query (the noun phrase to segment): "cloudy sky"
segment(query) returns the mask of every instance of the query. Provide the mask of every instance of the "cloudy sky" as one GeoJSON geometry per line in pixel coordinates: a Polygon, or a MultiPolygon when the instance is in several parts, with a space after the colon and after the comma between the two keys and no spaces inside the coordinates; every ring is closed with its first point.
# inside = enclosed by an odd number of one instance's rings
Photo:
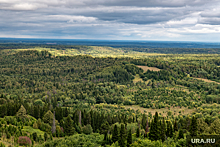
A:
{"type": "Polygon", "coordinates": [[[220,42],[220,0],[0,0],[0,37],[31,38],[47,38],[70,39],[100,39],[123,40],[157,40],[180,41],[197,41],[220,42]]]}

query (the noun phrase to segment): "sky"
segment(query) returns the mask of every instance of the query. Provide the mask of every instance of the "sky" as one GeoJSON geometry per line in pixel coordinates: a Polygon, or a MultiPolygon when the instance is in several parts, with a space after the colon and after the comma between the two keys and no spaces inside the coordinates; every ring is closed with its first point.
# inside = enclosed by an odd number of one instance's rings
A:
{"type": "Polygon", "coordinates": [[[0,38],[39,38],[62,39],[86,39],[119,40],[146,40],[169,41],[189,41],[220,42],[220,0],[0,0],[0,38]]]}

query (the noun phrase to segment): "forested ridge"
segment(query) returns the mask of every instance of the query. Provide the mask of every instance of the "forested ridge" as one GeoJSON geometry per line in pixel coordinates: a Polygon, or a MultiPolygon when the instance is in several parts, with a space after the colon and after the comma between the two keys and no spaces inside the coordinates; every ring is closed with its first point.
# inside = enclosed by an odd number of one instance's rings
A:
{"type": "Polygon", "coordinates": [[[0,146],[8,145],[15,146],[21,145],[44,146],[85,146],[138,147],[136,146],[175,147],[188,146],[186,138],[187,135],[195,136],[199,134],[210,134],[215,135],[220,133],[220,116],[219,112],[220,104],[220,68],[219,70],[220,59],[216,54],[199,55],[170,55],[136,59],[132,58],[93,57],[88,55],[68,56],[56,56],[45,50],[41,51],[31,49],[7,54],[0,54],[0,146]],[[145,71],[137,66],[155,67],[159,69],[158,71],[150,70],[145,71]],[[135,110],[130,106],[138,106],[145,111],[135,110]],[[136,77],[139,77],[139,82],[133,82],[136,77]],[[214,82],[205,82],[205,78],[214,82]],[[196,79],[201,77],[203,80],[196,79]]]}
{"type": "MultiPolygon", "coordinates": [[[[163,48],[159,46],[157,47],[144,47],[142,46],[138,47],[133,46],[129,47],[129,45],[125,46],[116,45],[115,47],[114,45],[111,47],[118,49],[119,49],[125,52],[133,51],[145,53],[151,53],[170,54],[220,54],[220,49],[219,47],[209,48],[197,48],[185,47],[171,48],[167,47],[163,48]]],[[[9,49],[24,49],[37,48],[35,47],[42,48],[47,48],[61,50],[71,49],[75,49],[81,51],[86,51],[91,49],[91,46],[81,45],[75,45],[57,44],[53,44],[29,43],[0,43],[0,50],[9,49]]],[[[106,47],[108,46],[104,46],[102,47],[106,47]]]]}

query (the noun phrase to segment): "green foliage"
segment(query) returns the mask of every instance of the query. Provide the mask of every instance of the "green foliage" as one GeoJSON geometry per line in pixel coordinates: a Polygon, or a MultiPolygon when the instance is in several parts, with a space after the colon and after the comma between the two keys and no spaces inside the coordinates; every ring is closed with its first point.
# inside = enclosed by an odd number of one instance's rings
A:
{"type": "Polygon", "coordinates": [[[105,122],[101,125],[100,132],[101,134],[105,134],[107,131],[108,133],[108,131],[110,128],[109,123],[107,121],[105,122]]]}
{"type": "Polygon", "coordinates": [[[178,139],[184,138],[183,130],[181,129],[180,128],[178,135],[178,139]]]}
{"type": "Polygon", "coordinates": [[[30,126],[24,126],[22,130],[22,131],[27,132],[31,134],[36,133],[38,135],[42,135],[45,133],[39,129],[35,129],[30,126]]]}
{"type": "Polygon", "coordinates": [[[69,136],[74,134],[75,130],[73,123],[73,121],[69,115],[65,120],[64,127],[64,133],[69,136]]]}
{"type": "Polygon", "coordinates": [[[191,120],[190,126],[190,130],[189,131],[191,136],[196,136],[198,131],[198,129],[197,120],[195,116],[193,116],[191,120]]]}
{"type": "Polygon", "coordinates": [[[86,135],[84,134],[78,134],[68,137],[66,137],[62,139],[58,139],[53,141],[48,141],[41,145],[36,146],[39,147],[41,147],[54,146],[52,147],[57,146],[61,146],[65,147],[74,146],[82,146],[97,147],[101,146],[101,143],[104,137],[103,135],[97,134],[86,135]]]}
{"type": "Polygon", "coordinates": [[[5,146],[1,141],[0,146],[1,147],[5,147],[5,146]]]}
{"type": "Polygon", "coordinates": [[[125,140],[126,142],[126,134],[125,125],[123,124],[121,124],[120,132],[118,141],[120,146],[121,147],[125,147],[126,145],[125,140]]]}
{"type": "Polygon", "coordinates": [[[87,124],[87,125],[83,127],[83,133],[89,135],[87,134],[91,134],[93,131],[93,130],[90,124],[87,124]]]}
{"type": "Polygon", "coordinates": [[[44,141],[47,141],[48,137],[47,133],[44,133],[44,141]]]}
{"type": "Polygon", "coordinates": [[[220,119],[218,119],[214,120],[214,121],[211,125],[210,127],[211,133],[220,134],[220,119]]]}
{"type": "MultiPolygon", "coordinates": [[[[48,51],[34,50],[21,51],[17,52],[13,51],[0,56],[0,102],[0,133],[4,137],[12,138],[27,134],[31,134],[32,140],[36,140],[39,146],[45,141],[47,142],[42,146],[140,146],[185,146],[185,141],[184,134],[192,133],[191,135],[202,134],[219,134],[220,102],[219,98],[220,88],[218,82],[220,82],[219,73],[220,58],[216,55],[171,55],[136,59],[128,58],[94,58],[90,56],[54,56],[50,52],[56,52],[68,54],[74,50],[77,52],[92,50],[97,47],[70,46],[72,51],[68,50],[57,51],[57,47],[61,50],[61,46],[53,46],[52,50],[48,48],[48,51]],[[57,121],[54,121],[56,131],[51,135],[51,127],[53,120],[53,114],[54,110],[57,121]],[[147,117],[145,113],[149,113],[150,132],[147,134],[147,117]],[[156,109],[159,111],[154,117],[150,114],[156,109]],[[139,82],[134,80],[134,75],[139,78],[139,82]],[[130,105],[139,105],[138,109],[130,105]],[[191,119],[191,112],[196,117],[191,119]],[[142,65],[143,69],[137,67],[137,65],[142,65]],[[202,81],[208,79],[213,80],[206,82],[202,81]],[[57,138],[52,141],[52,135],[57,138]],[[59,139],[65,135],[68,135],[65,138],[59,139]],[[158,71],[153,71],[155,66],[158,71]],[[168,116],[161,120],[164,115],[168,116]],[[205,78],[201,80],[195,78],[205,78]],[[74,134],[76,132],[80,134],[74,134]]],[[[66,49],[67,46],[62,46],[66,49]]]]}
{"type": "Polygon", "coordinates": [[[156,111],[154,118],[154,119],[151,123],[150,127],[150,131],[149,136],[150,140],[156,141],[154,140],[159,140],[160,136],[158,135],[160,135],[159,130],[159,123],[158,118],[158,114],[156,111]]]}
{"type": "Polygon", "coordinates": [[[137,127],[136,132],[136,136],[137,138],[140,137],[140,129],[141,128],[137,127]]]}
{"type": "Polygon", "coordinates": [[[197,119],[198,129],[198,134],[206,133],[209,131],[206,129],[209,129],[209,127],[207,123],[205,122],[203,118],[199,118],[197,119]]]}
{"type": "Polygon", "coordinates": [[[167,121],[166,125],[167,124],[166,136],[172,138],[173,136],[174,131],[171,121],[167,121]]]}
{"type": "Polygon", "coordinates": [[[131,147],[130,146],[132,143],[132,135],[131,128],[128,132],[127,139],[127,147],[131,147]]]}
{"type": "Polygon", "coordinates": [[[43,106],[44,104],[44,102],[40,99],[38,99],[34,101],[34,105],[36,105],[43,106]]]}
{"type": "Polygon", "coordinates": [[[50,110],[48,111],[47,112],[44,116],[43,119],[44,122],[49,124],[52,125],[53,121],[53,116],[54,116],[52,112],[50,110]]]}
{"type": "Polygon", "coordinates": [[[114,129],[112,135],[112,142],[114,142],[118,141],[119,134],[118,133],[118,129],[117,125],[114,125],[114,129]]]}
{"type": "Polygon", "coordinates": [[[20,109],[18,111],[16,115],[17,117],[18,118],[24,121],[27,117],[26,112],[26,110],[23,106],[23,104],[20,109]]]}
{"type": "Polygon", "coordinates": [[[37,141],[37,138],[38,136],[36,132],[35,131],[32,135],[34,141],[37,141]]]}

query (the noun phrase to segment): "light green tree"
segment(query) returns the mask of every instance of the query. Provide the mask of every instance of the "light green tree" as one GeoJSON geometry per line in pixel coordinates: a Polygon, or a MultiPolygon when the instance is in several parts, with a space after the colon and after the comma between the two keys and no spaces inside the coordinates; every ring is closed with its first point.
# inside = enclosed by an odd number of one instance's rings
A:
{"type": "Polygon", "coordinates": [[[53,116],[54,116],[52,112],[50,110],[48,111],[47,112],[44,116],[43,119],[44,122],[49,124],[52,125],[53,121],[53,116]]]}
{"type": "Polygon", "coordinates": [[[26,110],[23,106],[22,104],[21,107],[18,111],[16,115],[17,117],[18,118],[22,120],[23,121],[27,118],[29,117],[26,115],[26,110]]]}

